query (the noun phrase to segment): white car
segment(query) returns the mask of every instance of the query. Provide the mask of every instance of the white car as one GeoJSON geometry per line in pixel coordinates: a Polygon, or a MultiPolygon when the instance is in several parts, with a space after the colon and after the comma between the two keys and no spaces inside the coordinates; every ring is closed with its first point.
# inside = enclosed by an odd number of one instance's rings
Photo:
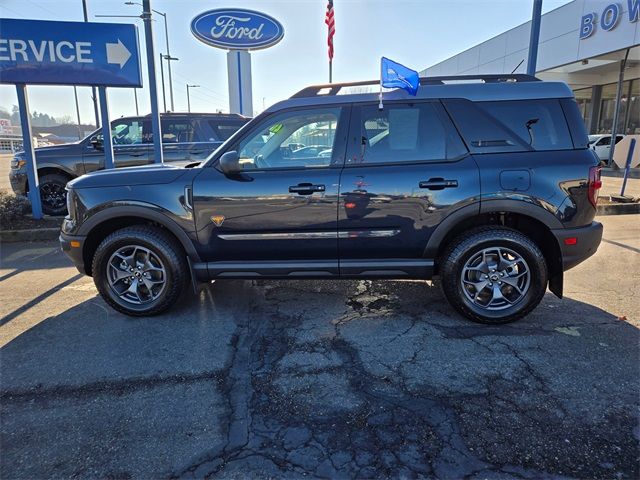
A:
{"type": "MultiPolygon", "coordinates": [[[[608,161],[611,147],[611,134],[601,134],[597,135],[589,135],[589,147],[593,149],[601,161],[608,161]]],[[[617,137],[616,144],[618,144],[625,136],[620,134],[615,136],[617,137]]]]}

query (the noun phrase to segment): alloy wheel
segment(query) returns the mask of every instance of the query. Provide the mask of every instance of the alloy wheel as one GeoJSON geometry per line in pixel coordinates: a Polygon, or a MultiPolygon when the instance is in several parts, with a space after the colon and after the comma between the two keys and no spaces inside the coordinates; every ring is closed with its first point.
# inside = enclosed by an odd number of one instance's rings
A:
{"type": "Polygon", "coordinates": [[[167,274],[164,265],[159,256],[149,249],[138,245],[127,245],[116,250],[109,259],[107,266],[107,277],[110,287],[118,297],[129,303],[139,305],[155,301],[162,293],[167,283],[167,274]]]}
{"type": "Polygon", "coordinates": [[[475,305],[487,310],[494,311],[506,309],[520,302],[528,292],[531,281],[531,275],[529,266],[523,257],[513,250],[503,247],[489,247],[471,256],[464,266],[461,275],[462,289],[467,299],[475,305]]]}

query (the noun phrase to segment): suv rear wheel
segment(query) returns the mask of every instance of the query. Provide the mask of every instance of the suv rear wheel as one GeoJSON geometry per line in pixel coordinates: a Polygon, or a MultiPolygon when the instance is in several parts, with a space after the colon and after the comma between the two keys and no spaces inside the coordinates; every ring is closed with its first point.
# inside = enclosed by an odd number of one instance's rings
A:
{"type": "Polygon", "coordinates": [[[539,304],[546,290],[547,280],[547,267],[543,254],[533,241],[519,232],[505,227],[489,226],[469,231],[454,240],[449,246],[442,257],[443,261],[440,267],[442,287],[445,295],[453,307],[466,317],[475,322],[494,324],[506,323],[517,320],[530,312],[539,304]]]}
{"type": "Polygon", "coordinates": [[[188,269],[182,248],[174,238],[159,228],[147,226],[132,226],[114,232],[102,241],[95,252],[92,265],[94,282],[100,294],[107,303],[120,312],[133,316],[145,316],[158,314],[168,309],[177,301],[188,282],[188,269]]]}

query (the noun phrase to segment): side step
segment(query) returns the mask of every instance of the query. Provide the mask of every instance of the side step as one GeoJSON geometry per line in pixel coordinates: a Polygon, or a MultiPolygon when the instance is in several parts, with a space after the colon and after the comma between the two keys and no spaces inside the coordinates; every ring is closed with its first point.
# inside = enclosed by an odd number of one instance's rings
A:
{"type": "Polygon", "coordinates": [[[420,259],[349,259],[347,260],[321,260],[301,261],[297,260],[279,261],[246,262],[238,261],[224,261],[192,264],[192,272],[196,279],[203,281],[226,278],[241,279],[271,278],[276,279],[367,278],[371,279],[382,278],[399,278],[430,279],[433,274],[434,268],[434,260],[420,259]]]}

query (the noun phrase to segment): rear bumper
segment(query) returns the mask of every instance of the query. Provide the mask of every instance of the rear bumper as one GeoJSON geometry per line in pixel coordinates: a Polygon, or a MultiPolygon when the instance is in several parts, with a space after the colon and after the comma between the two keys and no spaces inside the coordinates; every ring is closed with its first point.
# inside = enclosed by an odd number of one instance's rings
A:
{"type": "Polygon", "coordinates": [[[603,227],[601,223],[597,222],[593,222],[586,227],[551,230],[558,242],[562,256],[563,271],[567,271],[593,255],[601,242],[603,231],[603,227]]]}
{"type": "Polygon", "coordinates": [[[83,254],[84,243],[87,237],[83,236],[76,236],[68,235],[63,232],[60,233],[59,240],[61,248],[66,255],[71,259],[75,266],[81,274],[88,275],[85,265],[83,254]]]}

